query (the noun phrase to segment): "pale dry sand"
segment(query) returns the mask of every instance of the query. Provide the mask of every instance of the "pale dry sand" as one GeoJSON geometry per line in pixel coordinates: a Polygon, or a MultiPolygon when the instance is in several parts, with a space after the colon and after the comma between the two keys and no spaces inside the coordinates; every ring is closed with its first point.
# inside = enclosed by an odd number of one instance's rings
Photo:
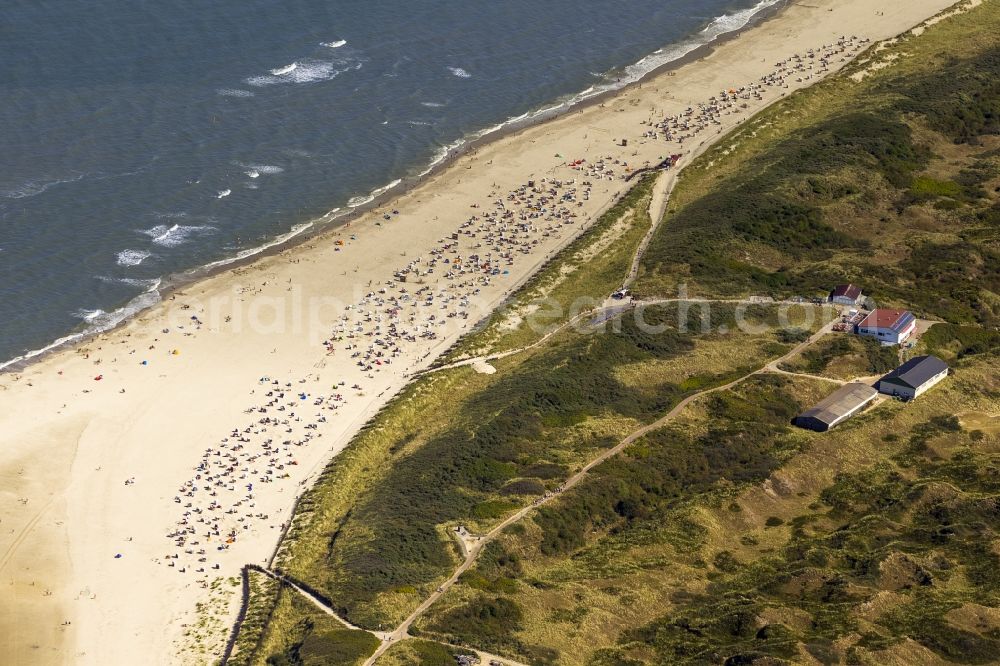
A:
{"type": "MultiPolygon", "coordinates": [[[[183,635],[205,617],[195,607],[211,597],[201,582],[235,576],[243,563],[264,561],[270,554],[296,494],[405,381],[408,374],[430,363],[470,325],[583,228],[626,187],[615,159],[639,166],[675,152],[692,158],[728,128],[779,97],[816,80],[785,79],[789,87],[770,86],[736,113],[733,109],[684,145],[643,137],[648,119],[677,114],[725,90],[749,84],[774,71],[776,62],[852,35],[877,41],[899,34],[953,4],[952,0],[812,0],[808,5],[795,3],[770,20],[719,46],[707,57],[634,86],[611,99],[480,147],[414,190],[345,228],[189,287],[127,325],[76,348],[50,356],[20,374],[0,377],[0,580],[4,585],[0,626],[6,664],[200,663],[209,661],[226,636],[216,628],[205,642],[183,635]],[[510,273],[496,276],[465,304],[459,303],[457,282],[474,280],[471,274],[449,282],[440,263],[418,283],[387,287],[394,271],[420,256],[425,268],[434,249],[470,217],[494,210],[491,202],[531,180],[563,180],[559,195],[576,188],[571,226],[538,220],[527,251],[493,263],[510,273]],[[391,364],[359,369],[347,345],[369,346],[374,326],[387,324],[386,304],[367,303],[348,312],[344,308],[383,288],[395,295],[402,288],[432,287],[439,298],[421,313],[437,312],[435,339],[400,340],[391,364]],[[356,338],[336,341],[330,356],[322,344],[346,313],[361,330],[356,338]],[[233,472],[218,474],[216,453],[235,445],[234,428],[247,438],[246,450],[234,455],[233,472]],[[605,156],[616,177],[602,180],[566,165],[584,157],[588,166],[605,156]],[[211,451],[197,497],[182,494],[207,449],[211,451]],[[181,548],[168,535],[187,516],[196,531],[181,548]],[[235,457],[259,449],[269,437],[276,443],[253,461],[235,457]],[[237,530],[237,540],[219,552],[229,528],[237,530]],[[224,526],[221,536],[205,536],[209,524],[224,526]],[[275,402],[273,379],[287,395],[275,402]],[[401,212],[386,222],[381,215],[394,208],[401,212]],[[253,499],[245,499],[247,482],[254,482],[253,499]],[[455,299],[445,302],[441,297],[446,286],[455,299]],[[583,181],[594,182],[585,201],[583,181]],[[289,422],[258,424],[265,417],[289,422]],[[469,318],[446,316],[464,310],[469,318]],[[628,138],[627,149],[613,140],[628,138]]],[[[460,237],[458,253],[468,256],[476,239],[460,237]]],[[[833,71],[845,64],[838,55],[830,60],[833,71]]],[[[228,619],[233,608],[219,608],[219,618],[228,619]]]]}

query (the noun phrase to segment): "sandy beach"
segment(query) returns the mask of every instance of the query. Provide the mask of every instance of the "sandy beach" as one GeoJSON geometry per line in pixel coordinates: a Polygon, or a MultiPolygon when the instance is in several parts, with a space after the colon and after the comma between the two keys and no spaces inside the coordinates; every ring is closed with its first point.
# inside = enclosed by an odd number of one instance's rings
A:
{"type": "Polygon", "coordinates": [[[119,329],[47,357],[16,374],[0,375],[0,578],[5,586],[0,623],[8,664],[207,663],[219,655],[238,594],[231,582],[245,562],[263,563],[271,554],[297,494],[379,408],[555,253],[588,227],[628,186],[627,174],[678,153],[681,168],[722,134],[760,109],[840,68],[873,43],[898,35],[954,4],[952,0],[815,0],[807,4],[794,2],[772,18],[674,71],[663,72],[598,103],[478,147],[413,189],[342,227],[319,235],[295,247],[190,285],[119,329]],[[187,634],[205,620],[206,641],[187,634]]]}

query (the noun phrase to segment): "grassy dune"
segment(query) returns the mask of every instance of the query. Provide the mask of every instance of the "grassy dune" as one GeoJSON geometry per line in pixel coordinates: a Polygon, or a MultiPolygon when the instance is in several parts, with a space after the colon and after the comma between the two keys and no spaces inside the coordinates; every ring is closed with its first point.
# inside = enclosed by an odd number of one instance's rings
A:
{"type": "Polygon", "coordinates": [[[828,377],[843,380],[883,374],[898,366],[898,348],[882,346],[877,340],[851,336],[836,336],[821,341],[783,364],[781,369],[794,372],[828,377]]]}
{"type": "Polygon", "coordinates": [[[952,381],[906,407],[890,401],[824,436],[788,428],[786,416],[830,390],[815,380],[766,376],[698,404],[684,421],[648,436],[532,520],[512,528],[417,627],[423,635],[484,646],[532,663],[598,664],[713,663],[731,657],[771,656],[785,659],[891,663],[894,648],[917,641],[924,664],[938,657],[978,664],[994,649],[992,627],[961,624],[944,617],[957,609],[996,608],[1000,589],[987,573],[1000,564],[992,546],[1000,536],[1000,525],[987,508],[1000,498],[1000,490],[992,481],[1000,440],[954,420],[953,412],[996,413],[1000,410],[1000,381],[987,358],[964,360],[952,381]],[[477,618],[488,610],[500,625],[483,628],[477,618]]]}
{"type": "Polygon", "coordinates": [[[418,639],[399,643],[391,649],[378,661],[381,666],[412,666],[416,664],[423,666],[454,666],[456,662],[456,655],[472,653],[470,651],[445,646],[438,643],[418,639]]]}
{"type": "MultiPolygon", "coordinates": [[[[603,448],[612,446],[630,431],[651,421],[695,390],[724,383],[787,351],[769,326],[760,334],[718,332],[720,327],[737,331],[733,306],[713,307],[709,331],[686,335],[676,331],[676,312],[670,308],[649,308],[645,321],[668,328],[660,334],[643,333],[633,319],[624,318],[618,331],[603,333],[567,331],[535,351],[499,362],[496,376],[478,375],[463,367],[420,382],[365,433],[352,454],[342,456],[300,506],[298,524],[279,563],[283,570],[327,595],[350,621],[369,627],[398,622],[458,564],[457,543],[448,536],[448,529],[461,524],[482,532],[537,496],[554,487],[603,448]],[[659,375],[659,366],[683,358],[685,372],[659,375]],[[631,369],[645,365],[651,369],[642,382],[630,377],[631,369]],[[729,364],[717,360],[729,348],[729,364]]],[[[777,325],[777,309],[760,306],[747,311],[749,319],[777,325]]]]}
{"type": "Polygon", "coordinates": [[[272,610],[263,640],[256,649],[244,655],[245,663],[266,663],[270,666],[357,666],[373,653],[380,641],[368,632],[347,629],[335,619],[323,613],[293,590],[287,587],[281,587],[275,600],[269,605],[272,610]]]}

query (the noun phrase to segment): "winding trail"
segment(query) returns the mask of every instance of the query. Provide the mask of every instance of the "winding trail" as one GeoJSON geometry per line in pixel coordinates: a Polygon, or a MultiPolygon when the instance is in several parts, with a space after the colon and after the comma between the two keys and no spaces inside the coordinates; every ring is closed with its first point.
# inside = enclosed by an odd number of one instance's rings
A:
{"type": "Polygon", "coordinates": [[[378,649],[364,662],[364,666],[371,666],[396,642],[409,638],[409,628],[473,565],[487,544],[493,541],[508,527],[542,506],[557,498],[580,483],[591,470],[620,453],[636,441],[650,432],[661,428],[675,418],[691,403],[710,394],[731,389],[751,377],[770,372],[772,366],[799,353],[832,331],[836,321],[832,321],[781,357],[755,370],[725,384],[697,392],[683,399],[661,418],[634,431],[619,442],[616,446],[601,453],[568,478],[563,485],[510,516],[484,535],[465,539],[467,551],[464,561],[455,569],[449,578],[432,593],[393,631],[387,633],[378,649]]]}
{"type": "Polygon", "coordinates": [[[788,376],[808,378],[832,383],[840,385],[844,385],[851,382],[849,381],[807,373],[803,373],[784,370],[774,364],[768,366],[765,371],[769,373],[788,376]]]}

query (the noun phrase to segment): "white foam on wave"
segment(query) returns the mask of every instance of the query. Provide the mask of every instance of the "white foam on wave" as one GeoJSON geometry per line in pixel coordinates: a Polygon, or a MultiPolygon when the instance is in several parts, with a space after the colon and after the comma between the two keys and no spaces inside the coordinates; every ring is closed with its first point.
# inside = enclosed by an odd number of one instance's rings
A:
{"type": "Polygon", "coordinates": [[[88,323],[92,323],[101,316],[107,314],[104,310],[100,309],[92,310],[84,310],[82,309],[75,312],[74,316],[81,318],[88,323]]]}
{"type": "Polygon", "coordinates": [[[256,179],[264,175],[272,175],[282,173],[285,169],[282,167],[274,165],[238,163],[235,164],[244,170],[245,175],[252,179],[256,179]]]}
{"type": "Polygon", "coordinates": [[[374,196],[370,195],[365,195],[354,197],[348,200],[347,206],[351,208],[355,208],[361,206],[370,202],[374,199],[374,196]]]}
{"type": "MultiPolygon", "coordinates": [[[[526,112],[519,115],[510,117],[502,122],[487,128],[478,131],[469,136],[473,140],[478,140],[484,137],[512,126],[527,121],[533,121],[551,115],[567,106],[569,102],[561,102],[561,103],[531,112],[526,112]]],[[[443,155],[439,155],[431,162],[429,171],[438,163],[447,156],[447,152],[443,155]]],[[[465,140],[462,140],[446,148],[448,152],[464,145],[465,140]]]]}
{"type": "Polygon", "coordinates": [[[219,191],[216,197],[220,199],[229,196],[231,193],[231,189],[224,189],[226,190],[219,191]]]}
{"type": "Polygon", "coordinates": [[[470,78],[471,74],[466,70],[460,67],[450,67],[446,68],[451,72],[451,74],[459,78],[470,78]]]}
{"type": "Polygon", "coordinates": [[[143,289],[145,291],[158,288],[161,283],[160,278],[141,279],[143,278],[116,277],[108,276],[97,276],[97,279],[106,283],[118,283],[143,289]]]}
{"type": "Polygon", "coordinates": [[[61,178],[43,179],[35,181],[28,181],[17,186],[11,190],[0,192],[0,196],[13,199],[27,198],[39,195],[56,185],[74,182],[84,178],[84,174],[77,174],[77,175],[65,178],[61,178]]]}
{"type": "Polygon", "coordinates": [[[339,48],[347,44],[347,40],[337,40],[330,42],[321,42],[321,46],[333,49],[339,48]]]}
{"type": "Polygon", "coordinates": [[[298,68],[298,62],[293,62],[286,66],[270,70],[271,74],[274,76],[281,76],[292,72],[298,68]]]}
{"type": "MultiPolygon", "coordinates": [[[[161,296],[159,292],[160,279],[134,281],[145,290],[123,306],[109,313],[101,309],[81,309],[73,313],[88,325],[85,329],[57,339],[44,347],[29,352],[4,362],[0,362],[0,371],[14,365],[28,361],[45,353],[95,334],[101,333],[111,329],[138,313],[160,302],[161,296]]],[[[98,278],[107,281],[119,281],[130,285],[133,281],[126,278],[98,278]]]]}
{"type": "Polygon", "coordinates": [[[352,198],[347,202],[347,206],[351,208],[356,208],[372,201],[378,197],[399,185],[403,181],[400,179],[396,179],[384,186],[374,189],[370,193],[352,198]]]}
{"type": "Polygon", "coordinates": [[[272,165],[264,165],[255,164],[246,166],[248,168],[264,175],[271,175],[281,173],[285,170],[283,167],[272,165]]]}
{"type": "MultiPolygon", "coordinates": [[[[620,84],[632,83],[664,65],[677,60],[723,35],[741,29],[747,25],[761,12],[779,3],[782,0],[760,0],[755,6],[743,10],[715,17],[695,38],[660,49],[632,65],[626,67],[620,84]]],[[[605,89],[621,87],[619,85],[605,87],[605,89]]]]}
{"type": "Polygon", "coordinates": [[[209,225],[186,225],[174,224],[170,226],[166,225],[158,225],[141,232],[151,238],[153,243],[164,247],[174,247],[182,244],[186,242],[194,236],[201,234],[214,232],[216,228],[209,225]]]}
{"type": "MultiPolygon", "coordinates": [[[[273,247],[280,245],[312,228],[316,224],[313,222],[308,222],[294,225],[290,231],[285,234],[276,237],[267,243],[237,252],[235,255],[206,264],[202,269],[194,269],[192,270],[212,269],[231,264],[261,253],[273,247]]],[[[325,215],[331,220],[339,216],[333,215],[333,213],[340,209],[336,209],[325,215]]]]}
{"type": "Polygon", "coordinates": [[[140,265],[144,260],[151,256],[151,252],[143,250],[126,249],[117,253],[117,264],[121,266],[128,267],[140,265]]]}
{"type": "Polygon", "coordinates": [[[243,89],[225,88],[216,90],[218,95],[239,98],[248,98],[253,97],[256,95],[251,91],[243,89]]]}
{"type": "Polygon", "coordinates": [[[453,151],[456,151],[468,142],[464,139],[459,139],[450,144],[439,148],[425,169],[417,175],[417,178],[422,178],[434,170],[437,166],[451,155],[453,151]]]}
{"type": "Polygon", "coordinates": [[[288,66],[270,71],[270,75],[251,77],[245,80],[250,86],[261,87],[280,84],[296,84],[318,82],[331,80],[348,71],[360,69],[364,64],[360,61],[346,66],[342,63],[310,59],[294,63],[288,66]]]}
{"type": "Polygon", "coordinates": [[[430,108],[440,108],[446,106],[446,103],[432,102],[426,101],[428,102],[421,102],[422,106],[430,108]]]}
{"type": "Polygon", "coordinates": [[[757,14],[766,9],[777,4],[782,0],[760,0],[755,6],[744,10],[716,17],[702,32],[711,38],[714,38],[726,33],[741,29],[747,25],[757,14]]]}
{"type": "Polygon", "coordinates": [[[154,280],[151,286],[123,306],[111,312],[106,312],[100,309],[87,310],[82,308],[73,314],[83,320],[88,326],[84,329],[60,338],[42,348],[33,350],[5,362],[0,362],[0,370],[28,361],[45,353],[80,340],[86,337],[110,330],[139,312],[153,306],[161,300],[158,288],[160,284],[160,280],[154,280]]]}
{"type": "Polygon", "coordinates": [[[374,196],[378,196],[392,189],[402,183],[401,179],[396,179],[384,186],[373,191],[374,196]]]}

